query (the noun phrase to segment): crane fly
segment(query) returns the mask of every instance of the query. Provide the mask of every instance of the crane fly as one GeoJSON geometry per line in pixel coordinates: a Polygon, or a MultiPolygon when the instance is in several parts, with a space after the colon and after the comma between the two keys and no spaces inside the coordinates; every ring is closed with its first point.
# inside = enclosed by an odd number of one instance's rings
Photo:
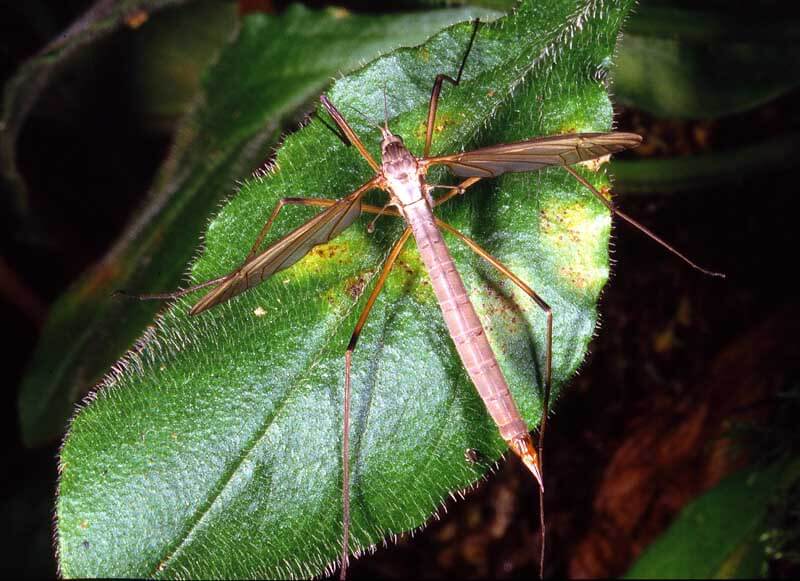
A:
{"type": "Polygon", "coordinates": [[[376,162],[347,121],[324,94],[319,100],[338,128],[376,173],[371,179],[342,199],[284,198],[277,203],[243,264],[228,274],[173,293],[137,295],[140,299],[171,299],[213,286],[188,312],[197,315],[235,297],[303,258],[315,246],[329,242],[354,222],[362,213],[391,215],[403,219],[406,226],[388,254],[375,285],[358,320],[345,353],[344,401],[342,443],[342,503],[343,517],[341,579],[346,577],[349,555],[350,515],[350,435],[351,361],[359,337],[374,304],[407,240],[413,235],[447,327],[463,365],[510,450],[521,459],[538,484],[540,499],[541,546],[539,567],[543,573],[545,532],[543,512],[542,454],[551,385],[553,313],[547,303],[523,281],[470,238],[436,217],[433,210],[481,180],[512,172],[526,172],[559,165],[569,172],[609,209],[698,270],[716,276],[724,276],[701,268],[637,222],[615,208],[598,190],[569,166],[639,146],[642,140],[638,134],[621,132],[568,134],[540,137],[514,143],[494,145],[456,154],[429,157],[439,98],[444,81],[459,86],[465,64],[479,27],[476,21],[456,78],[441,73],[435,79],[429,103],[423,156],[417,158],[407,149],[402,139],[389,130],[387,111],[381,131],[381,163],[376,162]],[[454,235],[514,283],[544,312],[546,319],[546,350],[543,374],[543,401],[538,446],[534,445],[528,427],[519,412],[497,360],[443,238],[442,229],[454,235]],[[325,210],[259,252],[259,248],[281,209],[287,205],[315,206],[325,210]],[[433,166],[444,166],[463,181],[455,186],[426,184],[426,174],[433,166]],[[362,203],[363,194],[375,189],[382,190],[390,197],[385,208],[362,203]],[[431,191],[438,188],[449,189],[447,194],[434,199],[431,191]]]}

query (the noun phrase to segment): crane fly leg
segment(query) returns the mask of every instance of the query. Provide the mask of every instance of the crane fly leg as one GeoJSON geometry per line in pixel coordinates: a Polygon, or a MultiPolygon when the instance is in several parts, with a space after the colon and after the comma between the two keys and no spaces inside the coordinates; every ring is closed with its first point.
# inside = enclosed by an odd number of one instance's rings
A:
{"type": "Polygon", "coordinates": [[[467,58],[472,48],[475,37],[479,28],[480,23],[478,19],[474,21],[472,34],[464,54],[462,61],[455,79],[445,74],[438,74],[435,79],[430,99],[426,130],[426,139],[422,157],[428,157],[430,149],[439,97],[442,87],[443,82],[446,80],[455,86],[459,85],[467,58]]]}
{"type": "Polygon", "coordinates": [[[481,177],[470,177],[465,180],[456,186],[446,186],[442,185],[428,186],[430,188],[443,188],[450,189],[450,192],[439,198],[434,201],[434,207],[438,207],[440,205],[445,203],[454,197],[465,194],[466,190],[481,179],[481,177]]]}
{"type": "MultiPolygon", "coordinates": [[[[552,309],[541,297],[509,269],[470,238],[453,227],[437,218],[436,222],[439,227],[451,233],[460,239],[471,249],[513,282],[520,289],[531,298],[538,307],[544,312],[546,319],[546,347],[544,377],[544,386],[542,402],[542,415],[540,423],[538,443],[538,460],[540,472],[543,476],[543,460],[544,438],[548,413],[552,373],[552,343],[553,321],[552,309]]],[[[540,560],[540,578],[543,577],[546,532],[544,516],[544,504],[543,487],[539,489],[541,543],[540,560]]]]}
{"type": "Polygon", "coordinates": [[[160,293],[147,293],[135,294],[122,290],[117,290],[112,293],[112,296],[119,296],[142,301],[155,300],[168,300],[182,297],[202,289],[222,283],[230,278],[231,273],[182,289],[176,291],[160,293]]]}
{"type": "Polygon", "coordinates": [[[371,293],[355,327],[345,354],[345,373],[343,423],[342,448],[343,480],[342,496],[343,516],[343,532],[342,555],[340,574],[340,579],[344,580],[346,576],[349,556],[350,505],[349,489],[350,481],[349,435],[351,390],[350,379],[352,355],[355,349],[358,339],[373,306],[395,262],[411,234],[411,228],[407,227],[393,247],[383,266],[382,270],[374,289],[371,293]]]}
{"type": "Polygon", "coordinates": [[[235,270],[240,269],[254,258],[258,253],[259,248],[281,210],[288,205],[295,205],[321,207],[329,207],[335,204],[337,200],[321,198],[286,197],[279,200],[273,209],[268,219],[260,231],[243,264],[235,270]]]}
{"type": "Polygon", "coordinates": [[[709,270],[698,265],[643,225],[618,209],[608,200],[589,182],[579,174],[576,170],[565,164],[564,169],[569,173],[580,183],[590,190],[593,195],[600,200],[607,209],[613,214],[627,222],[632,226],[640,231],[693,268],[707,275],[724,278],[727,276],[724,273],[716,272],[709,270]]]}
{"type": "Polygon", "coordinates": [[[353,146],[354,145],[376,173],[381,174],[380,167],[369,153],[358,136],[344,118],[330,101],[324,93],[319,97],[323,106],[337,125],[347,137],[353,146]]]}
{"type": "Polygon", "coordinates": [[[234,270],[226,274],[183,289],[170,292],[133,294],[120,290],[114,291],[113,296],[122,296],[142,301],[151,300],[169,300],[178,298],[212,286],[223,284],[233,277],[258,254],[258,250],[268,232],[281,209],[287,205],[299,205],[321,207],[328,207],[336,203],[336,199],[287,197],[279,200],[273,210],[268,220],[262,228],[245,261],[234,270]]]}

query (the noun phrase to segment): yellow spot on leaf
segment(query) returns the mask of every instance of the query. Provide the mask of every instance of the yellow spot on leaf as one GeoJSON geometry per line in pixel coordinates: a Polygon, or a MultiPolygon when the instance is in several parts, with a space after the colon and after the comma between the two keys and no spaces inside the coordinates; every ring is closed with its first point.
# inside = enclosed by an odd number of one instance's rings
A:
{"type": "Polygon", "coordinates": [[[356,300],[361,296],[370,280],[370,273],[366,272],[354,277],[352,277],[345,282],[345,292],[351,299],[356,300]]]}
{"type": "Polygon", "coordinates": [[[260,317],[265,316],[268,312],[260,306],[256,308],[253,312],[255,316],[260,317]]]}
{"type": "MultiPolygon", "coordinates": [[[[457,122],[452,115],[441,112],[437,113],[436,122],[434,126],[434,134],[441,133],[451,126],[456,125],[457,122]]],[[[415,134],[418,140],[422,141],[425,139],[427,128],[425,120],[416,129],[415,134]]]]}
{"type": "Polygon", "coordinates": [[[388,279],[386,285],[391,288],[393,293],[412,293],[416,300],[423,302],[430,300],[436,300],[430,287],[426,271],[416,246],[409,243],[398,258],[388,279]]]}
{"type": "Polygon", "coordinates": [[[603,164],[607,163],[611,159],[611,155],[608,155],[575,164],[586,168],[595,173],[599,171],[603,164]]]}
{"type": "Polygon", "coordinates": [[[610,226],[610,217],[607,212],[598,213],[597,210],[581,202],[575,201],[548,207],[540,212],[540,229],[543,241],[563,263],[558,269],[561,276],[569,282],[570,286],[585,292],[597,293],[608,278],[608,267],[597,265],[597,258],[602,252],[610,226]]]}
{"type": "Polygon", "coordinates": [[[569,281],[572,287],[593,294],[597,293],[608,278],[609,272],[607,268],[587,267],[583,264],[576,266],[566,266],[559,269],[561,276],[569,281]]]}

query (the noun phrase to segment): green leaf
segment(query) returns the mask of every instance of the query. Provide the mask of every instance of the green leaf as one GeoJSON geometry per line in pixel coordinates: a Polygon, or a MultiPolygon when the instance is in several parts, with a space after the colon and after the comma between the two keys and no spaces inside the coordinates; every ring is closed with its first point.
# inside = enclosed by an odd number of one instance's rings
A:
{"type": "MultiPolygon", "coordinates": [[[[339,237],[249,292],[196,318],[185,314],[197,296],[175,302],[134,352],[128,354],[75,419],[62,451],[56,534],[61,569],[65,576],[274,577],[318,575],[338,559],[341,541],[341,424],[344,351],[382,260],[403,227],[396,219],[382,217],[373,235],[366,233],[367,215],[339,237]]],[[[425,523],[448,496],[474,484],[504,452],[504,445],[461,366],[412,242],[403,252],[365,327],[353,359],[352,440],[352,548],[360,551],[425,523]],[[470,447],[486,461],[470,465],[463,455],[470,447]]],[[[552,1],[523,3],[513,15],[481,28],[459,88],[445,87],[436,124],[434,153],[554,133],[609,130],[612,112],[603,82],[622,22],[632,2],[552,1]]],[[[605,208],[560,168],[532,174],[517,174],[480,184],[440,210],[441,217],[477,240],[540,293],[554,309],[554,386],[556,394],[582,361],[596,323],[596,299],[607,278],[610,218],[605,208]]],[[[274,204],[283,196],[341,197],[371,177],[370,167],[318,117],[280,148],[272,171],[246,183],[210,224],[205,236],[205,250],[192,269],[193,279],[202,280],[231,270],[243,259],[274,204]]],[[[386,86],[391,127],[414,152],[421,152],[430,87],[437,72],[455,73],[472,29],[465,23],[445,30],[418,48],[396,50],[337,82],[328,94],[375,156],[380,132],[357,112],[381,120],[386,86]]],[[[529,299],[456,241],[447,239],[523,415],[532,427],[539,421],[544,317],[529,299]]],[[[294,208],[283,211],[270,238],[286,233],[314,214],[309,208],[294,208]]],[[[581,170],[600,187],[607,183],[602,173],[581,170]]],[[[430,172],[430,183],[444,183],[445,172],[430,172]]]]}
{"type": "Polygon", "coordinates": [[[145,126],[151,131],[158,130],[168,133],[174,129],[177,122],[191,107],[201,89],[201,78],[211,63],[217,60],[221,48],[230,42],[239,27],[238,9],[235,3],[215,0],[196,0],[189,5],[173,10],[166,11],[151,19],[134,34],[130,74],[132,78],[130,99],[145,126]]]}
{"type": "Polygon", "coordinates": [[[237,39],[222,52],[217,63],[208,71],[193,109],[179,126],[171,154],[159,172],[148,195],[148,203],[101,262],[70,288],[54,305],[22,386],[19,405],[23,437],[28,445],[42,444],[62,434],[75,402],[100,380],[114,362],[130,347],[152,320],[159,307],[157,303],[134,303],[111,298],[117,289],[141,290],[170,289],[179,285],[209,217],[230,192],[236,180],[244,179],[262,162],[279,137],[280,129],[328,84],[332,74],[353,69],[363,62],[399,45],[415,45],[447,25],[479,16],[490,17],[493,13],[472,9],[441,10],[402,15],[360,16],[336,10],[313,12],[296,5],[277,17],[256,14],[245,19],[237,39]]]}
{"type": "Polygon", "coordinates": [[[655,194],[669,192],[697,191],[721,185],[741,183],[743,179],[756,179],[760,175],[790,170],[793,166],[793,154],[800,145],[800,133],[789,132],[755,143],[735,144],[726,150],[662,159],[613,160],[610,171],[616,179],[615,192],[621,194],[655,194]]]}
{"type": "Polygon", "coordinates": [[[745,469],[729,477],[684,508],[676,520],[664,534],[651,544],[627,573],[626,578],[750,578],[763,576],[766,557],[761,537],[764,529],[770,501],[780,487],[797,478],[798,466],[791,468],[788,462],[780,461],[767,468],[759,467],[745,469]]]}
{"type": "Polygon", "coordinates": [[[614,93],[620,102],[663,117],[709,119],[750,109],[783,94],[800,84],[800,54],[798,50],[798,29],[780,4],[769,9],[759,4],[732,5],[728,2],[719,2],[715,6],[704,3],[702,10],[688,9],[650,2],[642,5],[632,18],[620,48],[614,75],[614,93]]]}

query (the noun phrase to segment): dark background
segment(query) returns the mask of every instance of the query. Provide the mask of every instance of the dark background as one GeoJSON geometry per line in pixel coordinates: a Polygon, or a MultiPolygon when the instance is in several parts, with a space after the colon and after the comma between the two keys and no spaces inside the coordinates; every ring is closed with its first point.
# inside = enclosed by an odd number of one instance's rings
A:
{"type": "MultiPolygon", "coordinates": [[[[546,512],[549,525],[547,575],[602,576],[623,574],[638,553],[667,526],[684,504],[738,468],[767,453],[728,436],[738,424],[768,425],[777,412],[775,394],[796,385],[800,368],[797,345],[800,328],[800,301],[795,283],[800,202],[790,157],[768,172],[747,172],[677,193],[620,194],[618,205],[699,263],[729,275],[725,280],[703,276],[618,220],[613,241],[614,270],[600,303],[601,325],[582,370],[559,401],[548,430],[546,452],[546,512]]],[[[0,502],[7,521],[3,567],[37,577],[56,575],[51,536],[58,442],[36,450],[22,447],[16,412],[16,392],[51,302],[108,248],[140,201],[170,144],[170,134],[142,125],[129,89],[130,31],[122,30],[103,42],[103,55],[91,68],[71,67],[41,97],[19,136],[19,162],[29,188],[36,225],[21,227],[6,209],[0,257],[0,315],[7,340],[3,348],[8,394],[2,420],[7,429],[0,502]]],[[[500,466],[499,474],[422,532],[353,565],[351,577],[532,577],[537,573],[538,497],[523,468],[513,459],[500,466]]],[[[658,118],[632,109],[619,110],[618,129],[639,132],[650,146],[621,157],[623,161],[716,152],[796,130],[796,89],[750,111],[711,120],[682,121],[658,118]]],[[[85,9],[87,1],[71,0],[55,3],[2,3],[0,76],[3,80],[85,9]]],[[[770,564],[772,576],[787,575],[797,567],[780,559],[770,564]]],[[[270,3],[243,2],[250,10],[270,3]]]]}

